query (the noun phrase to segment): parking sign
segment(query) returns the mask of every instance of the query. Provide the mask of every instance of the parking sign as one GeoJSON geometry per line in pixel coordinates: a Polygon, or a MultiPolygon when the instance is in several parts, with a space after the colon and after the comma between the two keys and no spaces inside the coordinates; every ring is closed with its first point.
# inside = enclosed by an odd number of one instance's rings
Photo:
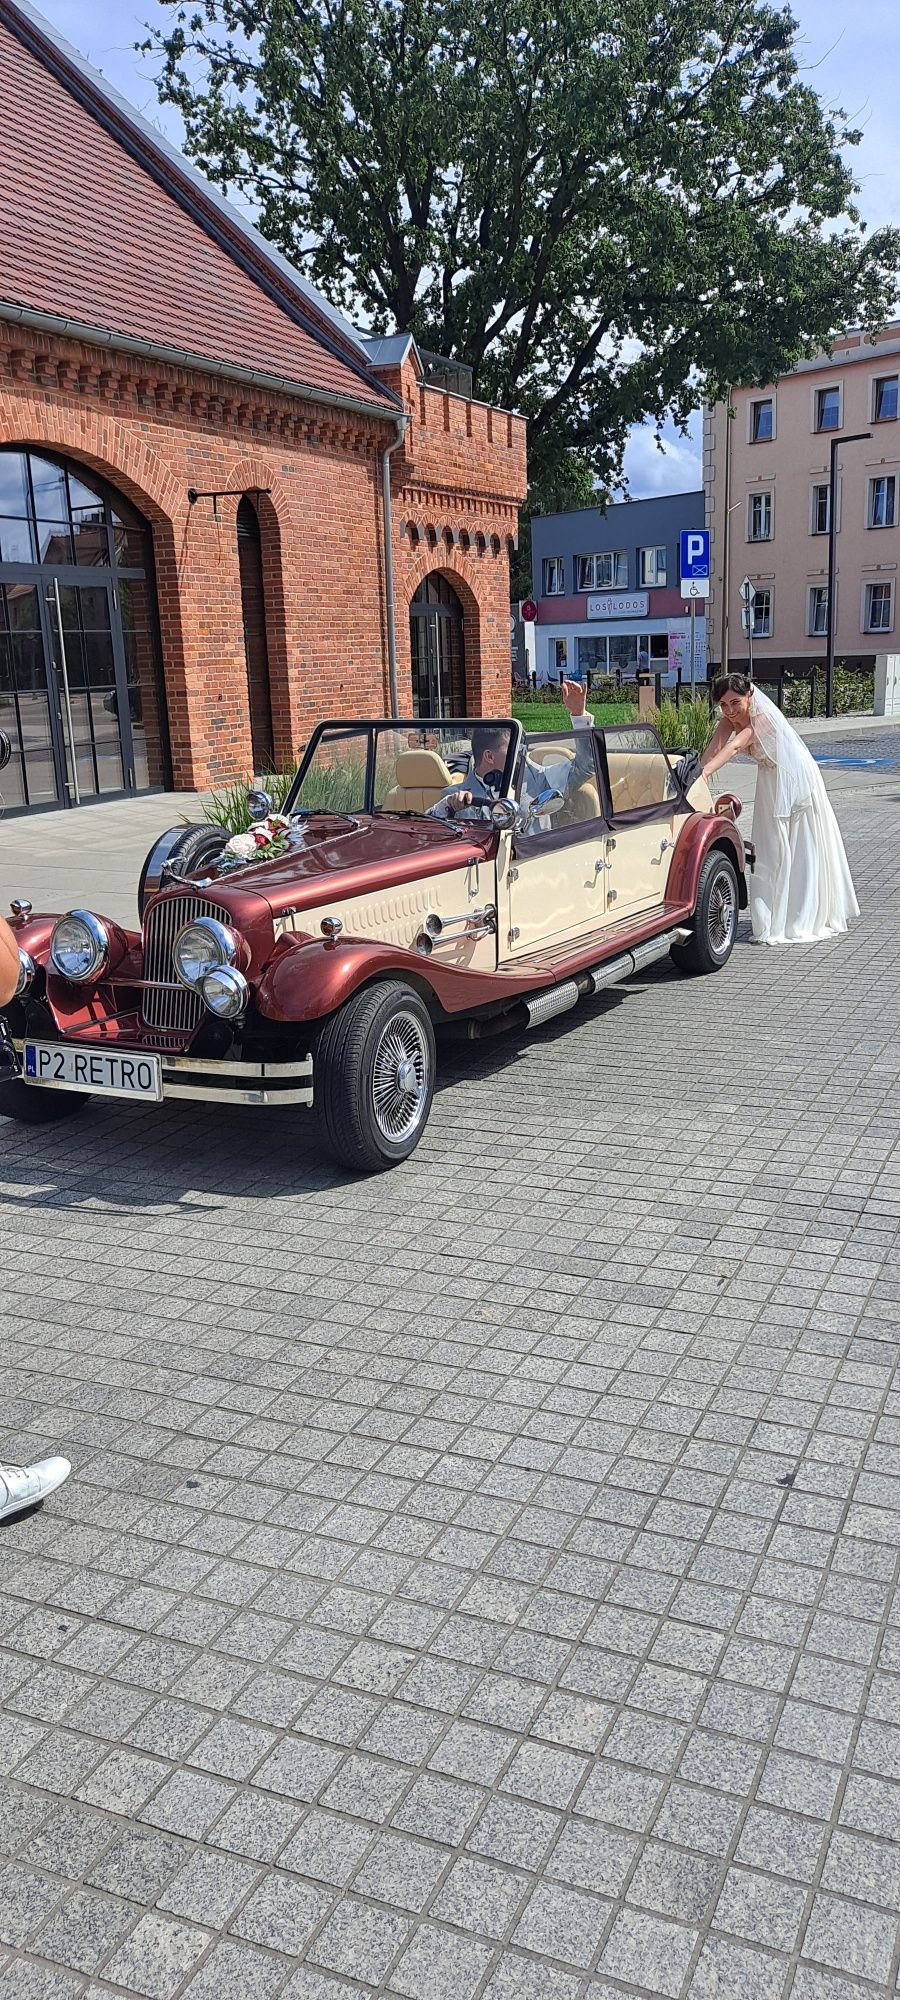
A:
{"type": "Polygon", "coordinates": [[[688,599],[708,596],[710,579],[710,530],[682,530],[680,538],[681,595],[688,599]]]}

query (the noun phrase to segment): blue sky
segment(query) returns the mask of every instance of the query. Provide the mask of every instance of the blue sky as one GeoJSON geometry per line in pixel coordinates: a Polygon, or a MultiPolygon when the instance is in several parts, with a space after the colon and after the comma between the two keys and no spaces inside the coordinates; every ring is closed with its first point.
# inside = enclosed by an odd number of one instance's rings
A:
{"type": "MultiPolygon", "coordinates": [[[[794,11],[800,22],[801,61],[807,78],[829,105],[839,104],[865,136],[852,156],[854,171],[861,183],[860,208],[869,227],[900,220],[900,121],[897,116],[897,79],[900,74],[900,8],[895,0],[867,0],[854,12],[843,0],[794,0],[794,11]]],[[[138,109],[177,142],[181,123],[171,111],[159,108],[150,64],[133,50],[147,25],[171,19],[171,10],[152,0],[36,0],[44,14],[138,109]]],[[[700,484],[698,420],[689,439],[667,433],[664,454],[657,449],[651,428],[637,429],[629,443],[626,466],[634,498],[657,492],[683,490],[700,484]]]]}

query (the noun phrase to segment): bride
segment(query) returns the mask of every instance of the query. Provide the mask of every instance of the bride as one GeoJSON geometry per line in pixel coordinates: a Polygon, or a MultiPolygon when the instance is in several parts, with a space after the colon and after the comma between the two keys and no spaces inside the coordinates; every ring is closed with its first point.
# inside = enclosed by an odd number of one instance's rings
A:
{"type": "Polygon", "coordinates": [[[737,755],[749,755],[759,767],[752,828],[757,860],[750,881],[750,913],[755,940],[772,944],[813,942],[844,932],[859,909],[840,832],[820,771],[807,748],[774,703],[743,674],[732,672],[715,679],[712,690],[722,717],[700,762],[707,779],[737,755]]]}

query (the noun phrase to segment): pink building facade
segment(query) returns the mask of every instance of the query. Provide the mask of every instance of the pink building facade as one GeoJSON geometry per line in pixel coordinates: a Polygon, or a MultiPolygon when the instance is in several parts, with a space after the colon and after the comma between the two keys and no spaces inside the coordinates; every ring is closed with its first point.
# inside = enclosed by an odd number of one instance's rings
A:
{"type": "Polygon", "coordinates": [[[804,668],[826,657],[830,448],[833,437],[847,437],[837,455],[835,660],[870,666],[879,653],[900,651],[900,321],[872,340],[857,332],[842,336],[830,357],[815,357],[767,388],[737,388],[731,392],[731,417],[722,403],[704,411],[703,462],[712,574],[708,629],[711,660],[746,664],[749,644],[741,626],[740,586],[746,575],[753,585],[753,655],[760,662],[804,668]]]}

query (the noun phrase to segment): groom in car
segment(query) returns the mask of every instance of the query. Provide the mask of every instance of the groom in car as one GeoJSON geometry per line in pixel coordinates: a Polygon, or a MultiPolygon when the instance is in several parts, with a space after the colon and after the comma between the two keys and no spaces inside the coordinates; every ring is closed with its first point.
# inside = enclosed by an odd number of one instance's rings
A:
{"type": "MultiPolygon", "coordinates": [[[[574,760],[564,757],[544,763],[535,762],[526,752],[518,787],[519,804],[528,807],[548,789],[564,792],[596,778],[589,734],[594,722],[593,714],[586,710],[586,690],[581,683],[563,680],[561,684],[563,702],[572,720],[573,730],[585,733],[583,743],[576,743],[574,760]]],[[[462,786],[450,787],[429,810],[433,816],[452,818],[461,807],[484,805],[485,809],[499,797],[509,748],[510,731],[508,726],[486,723],[473,726],[471,733],[473,767],[462,786]]],[[[532,822],[532,831],[545,830],[542,820],[532,822]]]]}

